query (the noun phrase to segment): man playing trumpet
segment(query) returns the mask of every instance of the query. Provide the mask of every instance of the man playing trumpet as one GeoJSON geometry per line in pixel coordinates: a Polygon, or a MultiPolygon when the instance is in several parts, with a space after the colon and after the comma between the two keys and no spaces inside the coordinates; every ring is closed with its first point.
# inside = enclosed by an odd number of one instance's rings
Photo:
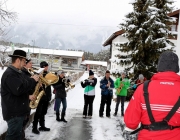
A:
{"type": "Polygon", "coordinates": [[[130,84],[129,80],[126,78],[124,77],[126,77],[126,73],[124,72],[121,73],[121,78],[117,78],[114,84],[115,84],[117,98],[116,100],[116,104],[114,116],[118,115],[117,114],[120,101],[121,101],[121,116],[124,116],[124,105],[125,99],[127,95],[127,89],[129,88],[130,84]]]}
{"type": "Polygon", "coordinates": [[[55,84],[53,86],[56,92],[55,93],[55,106],[56,116],[56,120],[60,122],[61,121],[62,121],[66,123],[67,123],[67,122],[64,117],[65,117],[67,104],[66,98],[67,94],[66,96],[66,89],[65,91],[66,85],[66,83],[65,82],[69,83],[70,81],[68,78],[66,82],[65,78],[64,73],[62,70],[59,70],[57,73],[57,74],[59,77],[59,81],[55,84]],[[61,120],[59,116],[60,114],[60,112],[59,111],[61,102],[62,102],[63,108],[61,114],[61,120]]]}

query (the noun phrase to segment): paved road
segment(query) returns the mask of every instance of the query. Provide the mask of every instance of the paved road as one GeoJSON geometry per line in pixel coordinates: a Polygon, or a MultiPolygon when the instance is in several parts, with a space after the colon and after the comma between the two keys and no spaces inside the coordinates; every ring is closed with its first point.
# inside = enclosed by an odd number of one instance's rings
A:
{"type": "MultiPolygon", "coordinates": [[[[88,119],[83,119],[79,114],[79,117],[74,117],[69,123],[68,121],[69,125],[67,125],[64,129],[64,134],[61,134],[59,138],[58,139],[54,139],[56,140],[60,139],[61,140],[91,140],[92,129],[90,125],[90,121],[92,120],[88,119]]],[[[61,129],[63,129],[62,127],[61,129]]]]}

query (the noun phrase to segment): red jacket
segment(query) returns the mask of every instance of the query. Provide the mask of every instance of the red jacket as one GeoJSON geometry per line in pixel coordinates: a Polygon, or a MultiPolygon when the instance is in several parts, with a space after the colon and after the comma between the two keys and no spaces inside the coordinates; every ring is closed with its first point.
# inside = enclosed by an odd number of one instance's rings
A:
{"type": "MultiPolygon", "coordinates": [[[[180,76],[173,72],[162,72],[155,74],[151,79],[151,81],[148,88],[149,93],[149,97],[151,108],[155,121],[162,121],[166,116],[175,104],[180,96],[180,76]]],[[[147,125],[151,124],[148,115],[143,94],[143,84],[142,83],[136,90],[125,112],[124,120],[127,127],[132,129],[136,129],[140,123],[147,125]]],[[[180,140],[180,128],[176,128],[176,129],[171,130],[151,131],[144,129],[140,131],[138,136],[138,140],[180,140]]],[[[169,125],[176,126],[180,126],[180,107],[173,116],[168,123],[169,125]]]]}

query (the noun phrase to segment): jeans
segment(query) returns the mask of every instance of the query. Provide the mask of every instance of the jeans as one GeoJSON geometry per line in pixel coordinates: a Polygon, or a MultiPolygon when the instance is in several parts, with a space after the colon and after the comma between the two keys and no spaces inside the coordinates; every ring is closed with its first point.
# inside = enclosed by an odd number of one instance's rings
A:
{"type": "Polygon", "coordinates": [[[87,116],[87,108],[88,110],[88,116],[92,116],[93,108],[93,103],[95,96],[96,95],[92,96],[89,96],[84,94],[84,106],[83,115],[87,116]],[[89,108],[88,109],[88,107],[89,107],[89,108]]]}
{"type": "Polygon", "coordinates": [[[22,117],[15,117],[7,121],[8,128],[7,131],[6,140],[22,140],[23,134],[23,124],[25,117],[23,116],[24,117],[20,116],[22,117]]]}
{"type": "Polygon", "coordinates": [[[56,108],[56,113],[60,113],[59,112],[60,107],[61,101],[63,106],[62,113],[64,113],[65,114],[67,106],[67,103],[66,98],[56,98],[55,103],[56,101],[56,106],[55,110],[56,108]]]}
{"type": "Polygon", "coordinates": [[[117,96],[117,99],[115,111],[117,114],[119,105],[120,101],[121,103],[121,113],[124,114],[124,104],[126,97],[127,96],[117,96]]]}

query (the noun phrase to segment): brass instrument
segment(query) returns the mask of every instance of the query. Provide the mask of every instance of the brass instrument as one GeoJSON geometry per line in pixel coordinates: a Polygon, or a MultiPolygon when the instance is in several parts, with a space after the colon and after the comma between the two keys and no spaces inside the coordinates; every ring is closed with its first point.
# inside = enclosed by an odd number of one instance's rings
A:
{"type": "MultiPolygon", "coordinates": [[[[51,73],[49,73],[47,74],[46,75],[44,78],[42,75],[39,75],[39,80],[35,88],[35,90],[32,95],[36,96],[37,97],[35,101],[30,101],[30,104],[29,105],[31,109],[33,109],[37,108],[38,105],[40,100],[45,93],[44,89],[39,92],[39,90],[43,83],[45,86],[46,87],[50,85],[55,84],[57,81],[58,83],[59,77],[51,73]]],[[[32,70],[34,69],[28,69],[28,72],[32,75],[37,74],[32,70]]]]}
{"type": "Polygon", "coordinates": [[[117,89],[117,93],[121,93],[120,92],[122,89],[122,82],[119,87],[117,89]]]}
{"type": "Polygon", "coordinates": [[[62,81],[63,82],[65,83],[65,87],[68,88],[69,86],[72,90],[75,86],[75,85],[69,82],[66,82],[69,80],[67,78],[63,78],[62,81]]]}

